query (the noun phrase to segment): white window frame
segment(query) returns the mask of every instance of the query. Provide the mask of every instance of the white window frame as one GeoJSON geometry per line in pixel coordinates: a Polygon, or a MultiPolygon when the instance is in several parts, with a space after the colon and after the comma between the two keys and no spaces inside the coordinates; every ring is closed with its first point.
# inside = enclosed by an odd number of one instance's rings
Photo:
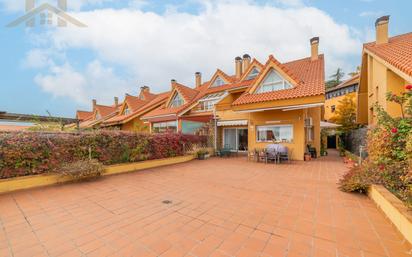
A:
{"type": "MultiPolygon", "coordinates": [[[[247,130],[248,132],[248,127],[237,127],[233,128],[227,127],[229,128],[224,128],[223,131],[224,132],[223,137],[222,143],[223,143],[222,147],[225,147],[226,143],[225,136],[227,130],[235,130],[236,132],[236,147],[238,150],[239,146],[239,136],[238,131],[241,130],[247,130]]],[[[235,150],[237,149],[231,151],[240,152],[246,152],[248,151],[235,150]]],[[[248,138],[248,145],[249,143],[249,136],[248,138]]]]}
{"type": "Polygon", "coordinates": [[[225,85],[226,84],[224,80],[219,76],[217,76],[213,84],[212,83],[212,87],[216,87],[225,85]],[[218,82],[219,80],[219,84],[218,82]]]}
{"type": "MultiPolygon", "coordinates": [[[[294,141],[294,125],[292,124],[284,124],[280,125],[256,125],[255,132],[256,130],[256,142],[261,143],[274,142],[271,140],[259,140],[259,128],[263,128],[280,127],[290,127],[291,129],[291,136],[292,138],[286,142],[287,143],[293,143],[294,141]]],[[[285,143],[281,141],[282,140],[279,140],[275,142],[285,143]]]]}
{"type": "Polygon", "coordinates": [[[178,107],[183,105],[184,104],[184,100],[182,96],[177,92],[176,92],[171,101],[169,106],[172,107],[178,107]]]}
{"type": "Polygon", "coordinates": [[[258,68],[254,67],[251,72],[250,72],[246,78],[246,80],[251,80],[255,78],[259,75],[260,71],[258,68]],[[257,72],[258,73],[254,73],[255,69],[257,72]]]}
{"type": "Polygon", "coordinates": [[[124,115],[128,115],[132,112],[131,111],[130,109],[127,105],[124,110],[124,115]]]}
{"type": "Polygon", "coordinates": [[[173,127],[174,127],[176,127],[176,133],[178,130],[178,122],[176,121],[166,121],[164,122],[156,122],[152,123],[152,129],[153,133],[166,133],[169,127],[172,127],[172,126],[168,126],[171,125],[173,123],[173,127]],[[166,131],[164,132],[155,132],[155,127],[158,127],[160,131],[160,128],[165,128],[166,131]]]}
{"type": "Polygon", "coordinates": [[[271,73],[274,72],[280,79],[280,80],[272,82],[266,83],[262,83],[256,91],[256,93],[264,93],[278,91],[292,88],[292,85],[286,80],[276,71],[273,68],[265,77],[263,80],[264,81],[268,78],[271,73]],[[268,88],[266,87],[270,87],[269,89],[265,89],[263,88],[268,88]],[[279,89],[278,86],[281,85],[281,86],[279,89]]]}

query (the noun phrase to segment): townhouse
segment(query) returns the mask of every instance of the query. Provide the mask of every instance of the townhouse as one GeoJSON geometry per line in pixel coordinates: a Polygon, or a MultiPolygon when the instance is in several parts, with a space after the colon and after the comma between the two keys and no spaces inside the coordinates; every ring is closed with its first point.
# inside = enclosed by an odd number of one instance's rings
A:
{"type": "Polygon", "coordinates": [[[401,113],[401,109],[397,104],[386,101],[386,94],[390,92],[398,94],[405,92],[405,85],[412,83],[412,33],[403,34],[389,38],[389,16],[384,16],[377,19],[375,24],[376,32],[376,41],[364,44],[362,55],[362,61],[360,81],[358,92],[358,110],[357,119],[358,123],[371,125],[376,124],[376,103],[389,113],[393,117],[400,117],[401,113]]]}
{"type": "Polygon", "coordinates": [[[320,133],[321,111],[325,101],[324,64],[324,56],[318,54],[319,38],[315,37],[310,40],[311,56],[302,59],[281,63],[272,55],[263,63],[246,55],[234,58],[235,74],[230,76],[218,68],[209,81],[203,82],[201,72],[195,72],[194,86],[190,87],[182,84],[173,79],[170,85],[170,91],[159,94],[151,94],[149,87],[142,87],[139,96],[126,95],[123,103],[103,108],[94,101],[92,113],[78,112],[78,117],[83,119],[82,127],[93,128],[114,128],[123,130],[155,133],[174,132],[193,134],[213,135],[215,148],[229,148],[235,151],[247,151],[264,148],[269,144],[279,143],[289,147],[293,159],[303,160],[308,144],[320,150],[320,133]]]}

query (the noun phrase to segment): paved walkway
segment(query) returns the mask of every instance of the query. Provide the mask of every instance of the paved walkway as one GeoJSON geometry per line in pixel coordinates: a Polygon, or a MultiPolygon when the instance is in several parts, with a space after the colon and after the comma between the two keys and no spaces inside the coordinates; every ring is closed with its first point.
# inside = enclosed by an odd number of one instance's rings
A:
{"type": "Polygon", "coordinates": [[[335,152],[333,155],[313,162],[276,165],[248,162],[242,158],[195,161],[183,164],[105,178],[92,182],[56,186],[4,195],[0,195],[0,256],[119,256],[123,257],[166,256],[216,257],[221,256],[301,257],[306,256],[349,257],[406,257],[408,249],[402,238],[367,197],[343,193],[335,185],[345,168],[335,152]]]}

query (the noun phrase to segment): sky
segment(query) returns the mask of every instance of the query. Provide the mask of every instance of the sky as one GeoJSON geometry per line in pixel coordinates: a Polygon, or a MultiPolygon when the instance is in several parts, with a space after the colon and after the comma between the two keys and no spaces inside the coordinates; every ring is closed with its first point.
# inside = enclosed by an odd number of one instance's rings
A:
{"type": "MultiPolygon", "coordinates": [[[[325,54],[326,80],[339,66],[347,73],[355,70],[360,63],[362,44],[374,40],[375,36],[374,22],[379,16],[390,15],[390,36],[411,32],[412,24],[409,13],[412,8],[412,1],[408,0],[334,0],[164,0],[160,1],[140,0],[68,0],[68,14],[87,25],[83,28],[70,25],[66,28],[38,25],[30,29],[22,25],[10,28],[6,27],[9,23],[25,14],[24,0],[0,0],[0,36],[1,40],[0,57],[0,111],[17,113],[74,117],[76,110],[91,110],[91,99],[97,99],[98,103],[111,105],[115,96],[123,98],[126,93],[137,95],[141,86],[149,86],[152,92],[163,92],[170,89],[170,80],[174,79],[193,88],[195,81],[194,72],[202,72],[203,80],[209,80],[218,67],[229,74],[234,74],[234,58],[246,53],[264,63],[271,53],[282,62],[308,57],[310,53],[309,38],[320,36],[320,52],[325,54]]],[[[37,0],[35,4],[49,3],[56,6],[57,0],[37,0]]]]}

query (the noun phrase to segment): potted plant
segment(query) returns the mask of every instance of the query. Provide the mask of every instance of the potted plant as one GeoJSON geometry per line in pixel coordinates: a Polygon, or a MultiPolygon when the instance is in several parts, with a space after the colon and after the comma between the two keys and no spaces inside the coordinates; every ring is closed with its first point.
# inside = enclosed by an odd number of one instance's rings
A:
{"type": "Polygon", "coordinates": [[[307,161],[311,161],[312,158],[310,153],[306,152],[304,155],[304,160],[307,161]]]}
{"type": "Polygon", "coordinates": [[[210,156],[209,152],[205,149],[202,149],[198,150],[196,154],[198,159],[200,160],[204,160],[209,158],[210,156]]]}

